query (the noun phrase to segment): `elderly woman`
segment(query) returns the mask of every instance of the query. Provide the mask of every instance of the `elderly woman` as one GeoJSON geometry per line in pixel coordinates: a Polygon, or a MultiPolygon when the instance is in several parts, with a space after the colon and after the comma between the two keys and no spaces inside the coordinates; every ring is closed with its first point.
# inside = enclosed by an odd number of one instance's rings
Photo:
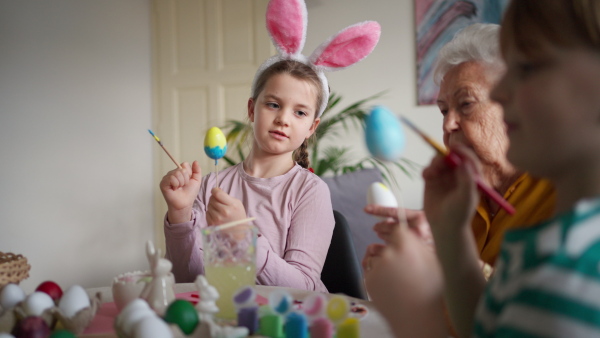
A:
{"type": "MultiPolygon", "coordinates": [[[[507,159],[508,140],[501,106],[490,99],[489,95],[491,90],[504,71],[499,49],[499,25],[491,24],[474,24],[460,31],[454,38],[441,49],[434,72],[434,77],[440,88],[437,103],[443,117],[444,144],[448,147],[460,144],[470,148],[477,156],[482,165],[483,179],[515,207],[516,211],[515,215],[509,215],[487,196],[482,195],[475,215],[471,223],[481,260],[486,263],[493,266],[499,251],[504,232],[509,229],[530,226],[550,217],[554,209],[556,193],[548,181],[535,178],[525,172],[517,170],[507,159]]],[[[421,211],[407,210],[410,225],[427,230],[426,220],[421,211]]],[[[370,206],[365,210],[369,213],[381,216],[395,216],[395,211],[370,206]]]]}
{"type": "Polygon", "coordinates": [[[483,177],[487,183],[507,199],[517,210],[514,215],[509,215],[487,196],[482,195],[476,214],[471,224],[482,260],[492,266],[499,251],[504,232],[508,229],[530,226],[550,217],[554,209],[555,201],[555,193],[548,181],[534,178],[527,173],[518,170],[507,161],[506,154],[509,144],[503,119],[502,107],[490,99],[490,92],[504,71],[499,50],[499,26],[490,24],[475,24],[464,29],[440,51],[434,75],[440,85],[440,90],[437,102],[443,117],[444,144],[448,147],[458,144],[466,145],[474,151],[482,165],[483,177]]]}

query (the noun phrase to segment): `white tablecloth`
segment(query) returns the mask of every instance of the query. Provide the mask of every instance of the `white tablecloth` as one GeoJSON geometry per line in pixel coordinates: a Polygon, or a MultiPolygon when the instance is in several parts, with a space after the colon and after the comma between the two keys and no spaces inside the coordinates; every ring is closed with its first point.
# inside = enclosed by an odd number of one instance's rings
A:
{"type": "MultiPolygon", "coordinates": [[[[361,337],[368,338],[385,338],[393,336],[388,326],[382,317],[373,306],[371,302],[350,297],[347,297],[349,301],[359,304],[367,308],[368,312],[366,316],[360,320],[361,330],[361,337]]],[[[302,300],[314,292],[310,291],[288,288],[269,286],[259,286],[255,287],[258,294],[262,296],[267,297],[274,290],[285,290],[291,294],[296,300],[302,300]]],[[[99,288],[91,288],[86,290],[90,296],[101,293],[102,297],[102,302],[113,302],[111,287],[101,287],[99,288]]],[[[196,291],[195,285],[192,283],[175,284],[175,293],[180,293],[196,291]]],[[[88,335],[82,336],[88,338],[101,338],[117,337],[113,334],[111,335],[88,335]]],[[[332,295],[326,293],[326,296],[331,297],[332,295]]]]}

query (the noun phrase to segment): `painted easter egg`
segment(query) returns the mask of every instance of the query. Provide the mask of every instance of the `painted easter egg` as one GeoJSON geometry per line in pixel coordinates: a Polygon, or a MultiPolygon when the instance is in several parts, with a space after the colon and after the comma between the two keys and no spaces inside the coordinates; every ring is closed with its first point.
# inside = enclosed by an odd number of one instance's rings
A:
{"type": "Polygon", "coordinates": [[[217,127],[211,127],[207,132],[205,136],[204,143],[204,150],[208,157],[212,159],[217,160],[223,157],[227,150],[227,143],[226,138],[223,132],[217,127]]]}
{"type": "Polygon", "coordinates": [[[75,334],[70,331],[62,329],[58,330],[56,330],[52,332],[49,338],[77,338],[75,334]]]}
{"type": "Polygon", "coordinates": [[[350,310],[350,306],[348,301],[344,297],[340,296],[333,296],[329,301],[326,308],[327,317],[334,322],[340,322],[348,316],[350,310]]]}
{"type": "Polygon", "coordinates": [[[367,194],[367,204],[373,204],[378,205],[386,207],[398,207],[397,201],[392,191],[386,186],[380,182],[375,182],[370,185],[367,194]]]}
{"type": "Polygon", "coordinates": [[[311,318],[316,318],[321,317],[324,315],[327,302],[326,297],[322,294],[313,294],[309,296],[304,300],[303,310],[306,315],[311,318]]]}
{"type": "Polygon", "coordinates": [[[293,299],[291,295],[287,292],[282,290],[277,290],[277,291],[270,293],[268,299],[268,303],[273,311],[281,315],[284,315],[292,310],[293,303],[293,299]]]}
{"type": "Polygon", "coordinates": [[[250,286],[240,288],[233,296],[233,301],[238,308],[240,308],[254,305],[256,298],[256,291],[250,286]]]}
{"type": "MultiPolygon", "coordinates": [[[[367,203],[387,207],[398,207],[397,201],[392,191],[386,186],[380,182],[373,182],[369,187],[367,194],[367,203]]],[[[386,219],[386,217],[376,217],[381,221],[386,219]]]]}
{"type": "Polygon", "coordinates": [[[393,113],[383,106],[375,106],[366,119],[365,134],[367,147],[372,156],[380,160],[397,161],[402,155],[405,145],[405,135],[403,131],[399,119],[393,113]]]}
{"type": "Polygon", "coordinates": [[[52,281],[45,281],[38,286],[35,291],[43,292],[47,294],[52,298],[54,302],[58,302],[61,297],[62,297],[63,293],[63,292],[60,286],[56,283],[52,281]]]}
{"type": "Polygon", "coordinates": [[[165,315],[164,320],[168,323],[176,324],[183,332],[187,335],[191,334],[199,324],[199,317],[197,312],[192,303],[186,300],[178,299],[170,304],[167,309],[165,315]]]}

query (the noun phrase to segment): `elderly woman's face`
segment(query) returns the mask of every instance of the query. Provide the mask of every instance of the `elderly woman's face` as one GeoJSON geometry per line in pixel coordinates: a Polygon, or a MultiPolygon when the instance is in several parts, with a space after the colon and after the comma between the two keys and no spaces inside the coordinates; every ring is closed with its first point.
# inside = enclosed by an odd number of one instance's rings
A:
{"type": "Polygon", "coordinates": [[[458,143],[463,144],[473,149],[484,165],[495,165],[506,161],[506,151],[508,147],[508,139],[506,135],[501,106],[490,99],[489,95],[498,77],[497,72],[493,72],[480,63],[476,62],[466,62],[452,68],[447,72],[442,81],[437,102],[440,110],[444,117],[443,122],[444,142],[447,147],[458,143]]]}

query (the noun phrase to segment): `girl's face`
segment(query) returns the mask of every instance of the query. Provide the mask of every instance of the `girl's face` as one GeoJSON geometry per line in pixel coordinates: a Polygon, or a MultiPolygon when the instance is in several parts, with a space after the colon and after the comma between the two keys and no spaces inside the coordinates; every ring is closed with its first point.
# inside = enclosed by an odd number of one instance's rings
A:
{"type": "Polygon", "coordinates": [[[255,146],[265,153],[278,155],[279,154],[290,153],[297,149],[307,138],[313,134],[321,119],[315,117],[317,110],[316,104],[317,100],[316,88],[308,82],[284,73],[275,75],[268,80],[264,88],[255,101],[250,98],[248,102],[248,112],[250,121],[254,123],[255,146]]]}
{"type": "Polygon", "coordinates": [[[535,175],[551,178],[556,178],[573,172],[573,168],[585,166],[595,160],[600,150],[600,53],[581,48],[561,49],[546,44],[537,57],[527,56],[510,46],[505,56],[507,67],[507,71],[491,94],[492,98],[504,107],[504,117],[510,144],[507,157],[515,166],[529,171],[535,175]]]}

